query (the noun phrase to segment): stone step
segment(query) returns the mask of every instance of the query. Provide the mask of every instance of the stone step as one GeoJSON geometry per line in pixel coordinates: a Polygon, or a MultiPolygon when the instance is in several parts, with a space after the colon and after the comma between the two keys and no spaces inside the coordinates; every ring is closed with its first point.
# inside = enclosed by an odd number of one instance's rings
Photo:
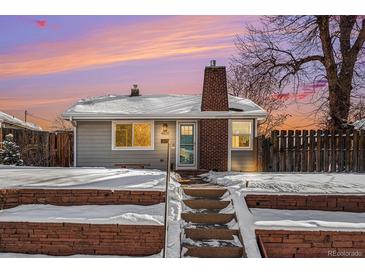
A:
{"type": "Polygon", "coordinates": [[[226,201],[215,199],[189,199],[187,200],[183,200],[184,204],[190,208],[195,209],[222,209],[227,207],[230,203],[230,201],[226,201]]]}
{"type": "Polygon", "coordinates": [[[238,230],[236,229],[220,228],[212,228],[207,227],[207,228],[184,228],[185,236],[188,238],[195,240],[205,240],[209,239],[228,240],[232,240],[234,239],[234,235],[238,236],[238,230]]]}
{"type": "Polygon", "coordinates": [[[185,245],[183,246],[187,249],[183,256],[197,257],[200,258],[239,258],[243,257],[244,253],[244,251],[243,247],[211,247],[207,246],[201,247],[185,245]]]}
{"type": "Polygon", "coordinates": [[[227,191],[225,188],[217,187],[183,187],[184,194],[194,197],[214,198],[216,198],[217,199],[223,196],[227,191]]]}
{"type": "Polygon", "coordinates": [[[189,222],[203,224],[225,224],[231,221],[235,216],[235,214],[231,213],[199,213],[183,212],[185,213],[181,213],[181,216],[184,221],[189,222]]]}

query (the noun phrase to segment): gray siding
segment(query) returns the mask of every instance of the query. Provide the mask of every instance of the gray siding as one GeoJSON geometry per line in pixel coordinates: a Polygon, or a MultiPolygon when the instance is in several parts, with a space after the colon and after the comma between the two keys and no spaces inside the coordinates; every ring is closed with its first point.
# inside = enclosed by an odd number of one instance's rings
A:
{"type": "MultiPolygon", "coordinates": [[[[150,168],[166,169],[166,162],[167,144],[161,144],[161,139],[165,139],[167,137],[161,135],[161,128],[163,123],[167,123],[170,134],[170,140],[174,148],[175,146],[176,132],[176,123],[173,121],[155,121],[155,126],[154,130],[155,134],[154,143],[154,150],[131,150],[127,151],[117,150],[112,150],[112,121],[77,121],[77,166],[84,167],[114,167],[115,164],[122,163],[145,164],[150,164],[150,168]]],[[[175,149],[171,149],[171,161],[175,166],[175,149]]]]}
{"type": "Polygon", "coordinates": [[[257,140],[255,137],[256,134],[255,129],[255,123],[256,121],[254,119],[253,135],[254,137],[253,150],[243,150],[237,151],[231,150],[231,170],[234,171],[241,171],[246,172],[257,171],[257,140]]]}

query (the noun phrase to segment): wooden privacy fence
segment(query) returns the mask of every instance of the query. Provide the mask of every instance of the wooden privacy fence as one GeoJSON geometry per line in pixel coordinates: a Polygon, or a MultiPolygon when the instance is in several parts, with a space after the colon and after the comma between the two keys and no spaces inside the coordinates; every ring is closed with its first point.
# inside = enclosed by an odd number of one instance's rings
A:
{"type": "Polygon", "coordinates": [[[342,131],[314,130],[284,130],[280,131],[272,131],[270,138],[259,138],[259,148],[261,151],[259,160],[259,164],[261,171],[283,172],[365,172],[365,131],[351,130],[342,131]]]}
{"type": "Polygon", "coordinates": [[[73,165],[73,132],[65,131],[56,132],[34,131],[23,129],[18,129],[2,128],[2,136],[4,140],[6,135],[10,133],[14,135],[14,140],[20,148],[23,161],[24,161],[24,165],[39,166],[69,167],[73,165]]]}

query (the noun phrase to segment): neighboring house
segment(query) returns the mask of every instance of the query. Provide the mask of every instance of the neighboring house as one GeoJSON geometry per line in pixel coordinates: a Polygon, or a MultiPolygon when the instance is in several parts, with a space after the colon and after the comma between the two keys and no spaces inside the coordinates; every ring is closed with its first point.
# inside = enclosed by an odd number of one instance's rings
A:
{"type": "Polygon", "coordinates": [[[164,169],[166,165],[167,138],[171,145],[171,162],[174,169],[202,169],[222,171],[230,170],[245,171],[256,171],[257,151],[255,141],[258,121],[266,118],[266,112],[250,100],[231,96],[227,93],[226,70],[224,66],[217,66],[213,60],[210,66],[206,67],[205,71],[202,95],[140,95],[136,84],[131,91],[131,95],[112,95],[97,97],[81,100],[64,112],[63,117],[72,121],[75,128],[75,166],[98,166],[113,167],[117,164],[128,165],[138,165],[154,168],[164,169]]]}
{"type": "Polygon", "coordinates": [[[25,129],[38,131],[42,131],[42,128],[32,123],[23,121],[13,116],[6,113],[0,111],[0,128],[6,128],[21,129],[25,129]]]}
{"type": "Polygon", "coordinates": [[[365,119],[361,119],[363,120],[359,120],[353,123],[354,128],[358,130],[365,130],[365,119]]]}

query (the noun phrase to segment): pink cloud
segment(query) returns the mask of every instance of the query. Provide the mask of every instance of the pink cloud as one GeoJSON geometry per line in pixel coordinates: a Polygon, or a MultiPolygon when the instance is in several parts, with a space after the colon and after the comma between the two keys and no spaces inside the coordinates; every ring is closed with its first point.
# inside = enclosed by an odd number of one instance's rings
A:
{"type": "Polygon", "coordinates": [[[46,28],[48,23],[47,22],[46,20],[35,20],[36,26],[41,29],[46,28]]]}

